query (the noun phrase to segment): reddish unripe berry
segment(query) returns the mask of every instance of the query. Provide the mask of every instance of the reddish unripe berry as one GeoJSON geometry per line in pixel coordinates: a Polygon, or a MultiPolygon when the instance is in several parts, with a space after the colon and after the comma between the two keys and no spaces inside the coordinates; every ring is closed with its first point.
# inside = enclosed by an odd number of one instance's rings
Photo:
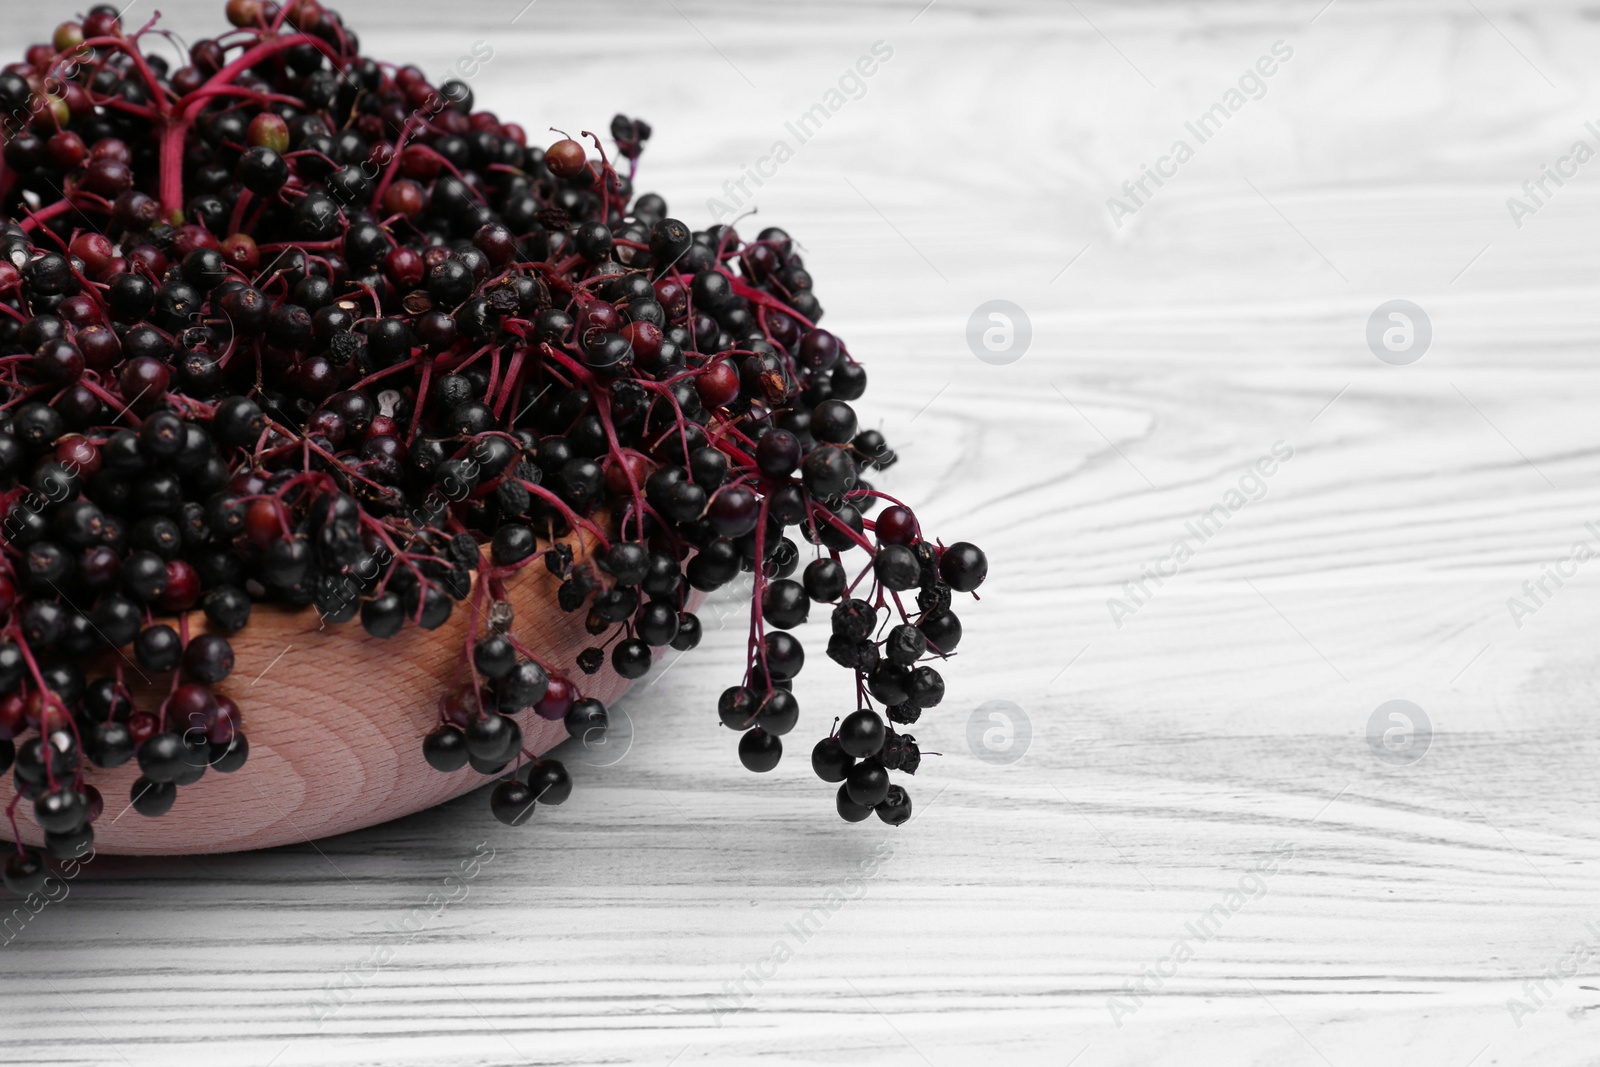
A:
{"type": "Polygon", "coordinates": [[[545,695],[535,706],[536,714],[547,720],[556,721],[563,720],[577,696],[576,688],[566,678],[559,676],[551,676],[549,680],[548,688],[545,695]]]}
{"type": "Polygon", "coordinates": [[[94,10],[83,21],[83,32],[87,39],[123,36],[120,16],[113,10],[94,10]]]}
{"type": "Polygon", "coordinates": [[[180,685],[173,691],[167,706],[168,727],[186,735],[191,731],[206,732],[211,725],[218,709],[218,700],[208,686],[191,682],[180,685]]]}
{"type": "Polygon", "coordinates": [[[254,147],[267,147],[280,154],[287,152],[289,148],[290,138],[287,124],[282,117],[270,112],[263,112],[255,117],[249,124],[246,137],[248,145],[254,147]]]}
{"type": "Polygon", "coordinates": [[[413,249],[406,247],[397,247],[388,254],[385,261],[385,274],[398,286],[405,289],[413,289],[421,284],[425,271],[425,264],[422,255],[413,249]]]}
{"type": "Polygon", "coordinates": [[[60,95],[68,110],[72,119],[82,119],[90,116],[94,110],[94,102],[85,89],[75,83],[68,82],[61,90],[60,95]]]}
{"type": "Polygon", "coordinates": [[[244,529],[249,540],[259,548],[264,549],[284,536],[285,525],[282,505],[274,498],[263,497],[251,501],[246,511],[244,529]]]}
{"type": "Polygon", "coordinates": [[[688,307],[688,288],[671,277],[657,280],[654,285],[656,300],[662,307],[669,322],[680,322],[687,313],[688,307]]]}
{"type": "Polygon", "coordinates": [[[181,68],[172,75],[170,80],[173,90],[180,96],[187,95],[196,91],[202,87],[206,80],[206,74],[192,64],[181,68]]]}
{"type": "Polygon", "coordinates": [[[220,250],[230,266],[248,274],[256,270],[260,262],[259,249],[254,239],[248,235],[240,233],[229,236],[221,244],[220,250]]]}
{"type": "Polygon", "coordinates": [[[56,310],[57,316],[79,328],[101,323],[103,319],[100,308],[88,294],[77,294],[63,301],[56,310]]]}
{"type": "Polygon", "coordinates": [[[204,39],[195,43],[190,49],[191,63],[201,72],[208,76],[219,72],[225,63],[225,51],[216,40],[204,39]]]}
{"type": "Polygon", "coordinates": [[[501,129],[501,136],[512,141],[522,148],[527,146],[527,135],[525,129],[520,124],[509,123],[503,125],[501,129]]]}
{"type": "Polygon", "coordinates": [[[893,544],[910,546],[920,539],[920,532],[916,518],[910,510],[901,506],[895,505],[884,509],[875,520],[874,532],[879,543],[884,545],[893,544]]]}
{"type": "Polygon", "coordinates": [[[645,483],[651,472],[650,464],[643,456],[631,452],[623,455],[619,461],[615,459],[608,460],[604,469],[604,480],[608,492],[619,497],[629,495],[636,490],[642,494],[645,483]],[[629,479],[630,473],[633,479],[631,485],[629,479]]]}
{"type": "Polygon", "coordinates": [[[409,144],[402,150],[400,170],[405,177],[425,182],[433,180],[441,172],[442,158],[432,149],[422,144],[409,144]]]}
{"type": "MultiPolygon", "coordinates": [[[[46,70],[54,61],[58,50],[47,44],[36,44],[28,47],[25,52],[25,60],[36,72],[46,70]]],[[[39,85],[33,85],[34,92],[39,92],[39,85]]]]}
{"type": "Polygon", "coordinates": [[[207,740],[214,744],[229,744],[242,732],[242,715],[239,706],[230,698],[221,694],[215,694],[216,708],[207,731],[207,740]]]}
{"type": "Polygon", "coordinates": [[[159,731],[160,724],[156,716],[147,712],[134,712],[129,718],[127,725],[135,745],[141,744],[159,731]]]}
{"type": "Polygon", "coordinates": [[[46,152],[52,162],[62,171],[72,171],[81,166],[87,157],[88,151],[82,139],[77,133],[70,131],[62,131],[51,136],[46,144],[46,152]]]}
{"type": "Polygon", "coordinates": [[[122,351],[121,342],[114,331],[102,325],[96,324],[79,329],[77,343],[84,356],[88,368],[102,375],[108,373],[121,361],[122,351]]]}
{"type": "Polygon", "coordinates": [[[592,301],[581,309],[577,318],[577,329],[579,337],[585,337],[593,332],[609,333],[620,330],[622,323],[621,315],[613,306],[602,301],[592,301]]]}
{"type": "Polygon", "coordinates": [[[107,199],[113,199],[132,188],[135,176],[127,163],[114,159],[91,160],[80,187],[107,199]]]}
{"type": "Polygon", "coordinates": [[[704,405],[712,409],[719,408],[733,401],[739,394],[739,380],[738,373],[729,362],[725,361],[708,365],[695,376],[696,389],[704,405]]]}
{"type": "Polygon", "coordinates": [[[24,699],[21,693],[14,692],[0,699],[0,740],[10,740],[25,732],[28,728],[24,712],[24,699]]]}
{"type": "Polygon", "coordinates": [[[115,252],[113,243],[101,233],[84,233],[73,239],[69,247],[70,253],[83,262],[87,274],[98,275],[106,268],[115,252]]]}
{"type": "Polygon", "coordinates": [[[83,26],[76,22],[68,21],[58,25],[52,37],[52,44],[57,52],[68,52],[74,50],[83,43],[85,39],[83,26]]]}
{"type": "Polygon", "coordinates": [[[664,337],[660,328],[648,321],[631,322],[621,330],[621,334],[629,343],[638,359],[647,363],[653,361],[660,353],[664,337]]]}
{"type": "Polygon", "coordinates": [[[556,142],[547,149],[545,162],[549,170],[558,177],[570,179],[576,177],[584,170],[587,160],[586,153],[582,145],[576,140],[568,138],[556,142]]]}
{"type": "Polygon", "coordinates": [[[170,373],[163,362],[148,356],[141,356],[124,363],[119,377],[120,391],[125,403],[136,412],[142,414],[153,410],[162,403],[170,383],[170,373]]]}
{"type": "Polygon", "coordinates": [[[205,227],[197,224],[188,224],[178,228],[174,239],[173,248],[180,260],[191,252],[200,249],[220,250],[220,244],[216,237],[205,227]]]}
{"type": "Polygon", "coordinates": [[[226,9],[226,15],[231,25],[241,28],[250,28],[259,26],[262,21],[262,5],[260,0],[229,0],[226,9]]]}
{"type": "Polygon", "coordinates": [[[83,478],[91,478],[100,471],[102,464],[100,449],[87,438],[80,434],[68,434],[58,440],[54,451],[55,461],[78,471],[83,478]]]}
{"type": "Polygon", "coordinates": [[[193,566],[184,560],[172,560],[167,563],[167,589],[158,602],[164,610],[175,612],[186,611],[193,607],[201,591],[199,577],[193,566]]]}
{"type": "Polygon", "coordinates": [[[383,206],[386,213],[402,215],[409,218],[421,213],[425,205],[425,198],[421,187],[415,182],[408,179],[402,179],[392,183],[384,193],[383,206]]]}

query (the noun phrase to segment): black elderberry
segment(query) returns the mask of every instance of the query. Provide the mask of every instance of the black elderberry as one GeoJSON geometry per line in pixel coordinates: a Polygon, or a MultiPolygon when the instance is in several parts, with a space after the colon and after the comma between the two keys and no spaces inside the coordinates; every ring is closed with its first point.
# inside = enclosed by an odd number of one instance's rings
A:
{"type": "Polygon", "coordinates": [[[141,666],[150,671],[160,673],[176,669],[181,661],[183,652],[181,640],[176,630],[168,624],[158,623],[144,628],[134,640],[134,653],[141,666]]]}
{"type": "Polygon", "coordinates": [[[509,717],[493,713],[473,718],[464,731],[468,755],[483,761],[503,761],[513,756],[521,742],[521,730],[517,723],[509,717]]]}
{"type": "Polygon", "coordinates": [[[812,766],[815,773],[825,782],[840,783],[844,781],[855,762],[855,758],[845,751],[838,737],[827,737],[817,743],[812,752],[812,766]]]}
{"type": "Polygon", "coordinates": [[[846,717],[840,725],[838,735],[839,744],[845,753],[859,759],[875,756],[883,747],[886,735],[886,729],[881,718],[873,711],[861,709],[846,717]]]}
{"type": "Polygon", "coordinates": [[[635,629],[642,641],[649,646],[658,647],[669,645],[677,636],[679,628],[679,612],[669,604],[661,601],[653,601],[641,608],[634,621],[635,629]]]}
{"type": "Polygon", "coordinates": [[[775,688],[760,694],[755,722],[766,731],[776,736],[782,736],[792,731],[798,720],[799,710],[798,702],[791,692],[780,688],[775,688]]]}
{"type": "Polygon", "coordinates": [[[240,732],[227,742],[211,742],[207,752],[208,765],[217,772],[226,774],[235,772],[244,766],[248,759],[249,745],[247,737],[240,732]]]}
{"type": "Polygon", "coordinates": [[[392,589],[362,603],[360,614],[363,627],[367,633],[375,637],[386,639],[397,635],[405,624],[406,616],[401,596],[392,589]]]}
{"type": "Polygon", "coordinates": [[[908,793],[902,786],[891,785],[884,798],[874,808],[880,820],[891,826],[899,826],[908,821],[912,814],[912,803],[908,793]]]}
{"type": "Polygon", "coordinates": [[[123,765],[133,758],[136,748],[132,733],[124,723],[112,721],[98,723],[89,734],[86,745],[87,755],[96,766],[108,769],[123,765]]]}
{"type": "Polygon", "coordinates": [[[138,747],[137,754],[139,766],[145,778],[157,783],[170,783],[176,781],[188,768],[189,749],[180,735],[172,732],[153,734],[138,747]]]}
{"type": "Polygon", "coordinates": [[[957,542],[944,549],[939,561],[940,576],[954,589],[961,592],[969,592],[977,588],[987,575],[987,560],[985,555],[978,547],[967,542],[957,542]]]}
{"type": "Polygon", "coordinates": [[[141,776],[133,784],[130,790],[130,797],[132,808],[141,815],[152,818],[160,817],[170,811],[176,800],[177,794],[177,787],[169,782],[157,782],[147,777],[141,776]]]}
{"type": "Polygon", "coordinates": [[[873,815],[873,808],[856,802],[850,795],[848,791],[848,784],[842,784],[836,794],[836,809],[841,817],[849,822],[861,822],[873,815]]]}
{"type": "Polygon", "coordinates": [[[496,686],[497,707],[504,714],[514,714],[522,711],[543,699],[549,688],[549,679],[543,668],[537,663],[530,660],[525,660],[518,663],[496,686]]]}
{"type": "Polygon", "coordinates": [[[499,634],[494,634],[479,639],[475,644],[473,654],[474,664],[479,672],[491,679],[502,679],[516,666],[517,660],[516,652],[508,638],[499,634]]]}
{"type": "Polygon", "coordinates": [[[742,735],[738,748],[739,758],[746,769],[759,773],[770,771],[778,765],[782,754],[782,743],[779,737],[757,726],[742,735]]]}
{"type": "Polygon", "coordinates": [[[586,744],[596,742],[608,731],[608,717],[606,709],[600,701],[590,698],[583,698],[574,701],[565,716],[565,726],[569,735],[583,740],[586,744]]]}
{"type": "Polygon", "coordinates": [[[887,589],[893,591],[904,591],[917,587],[920,571],[915,554],[906,546],[894,544],[879,547],[874,560],[874,572],[880,583],[887,589]]]}
{"type": "Polygon", "coordinates": [[[89,814],[88,798],[73,788],[62,787],[45,792],[33,801],[33,814],[36,822],[47,832],[65,834],[77,831],[87,822],[89,814]]]}
{"type": "Polygon", "coordinates": [[[850,769],[846,777],[845,786],[848,796],[854,803],[870,808],[880,803],[886,798],[890,784],[887,771],[879,760],[869,758],[863,760],[850,769]]]}
{"type": "Polygon", "coordinates": [[[522,826],[533,816],[536,804],[535,794],[528,786],[515,778],[499,782],[491,792],[490,803],[491,811],[497,820],[509,826],[522,826]]]}
{"type": "Polygon", "coordinates": [[[687,612],[680,612],[678,620],[678,628],[676,634],[670,643],[671,647],[681,652],[690,651],[699,645],[702,635],[702,629],[700,621],[695,614],[687,612]]]}
{"type": "Polygon", "coordinates": [[[465,766],[469,755],[466,738],[462,731],[453,725],[442,724],[427,735],[423,744],[424,757],[430,766],[436,770],[447,773],[456,771],[465,766]]]}
{"type": "Polygon", "coordinates": [[[224,680],[233,672],[234,654],[229,640],[220,635],[207,633],[193,637],[183,651],[182,664],[185,675],[205,684],[215,684],[224,680]]]}
{"type": "Polygon", "coordinates": [[[19,848],[8,855],[3,871],[3,883],[10,892],[19,897],[26,897],[42,889],[49,875],[49,871],[39,851],[29,848],[19,848]]]}
{"type": "Polygon", "coordinates": [[[534,797],[540,804],[559,805],[571,796],[572,784],[570,777],[563,764],[553,759],[539,759],[530,764],[527,777],[527,784],[534,797]]]}

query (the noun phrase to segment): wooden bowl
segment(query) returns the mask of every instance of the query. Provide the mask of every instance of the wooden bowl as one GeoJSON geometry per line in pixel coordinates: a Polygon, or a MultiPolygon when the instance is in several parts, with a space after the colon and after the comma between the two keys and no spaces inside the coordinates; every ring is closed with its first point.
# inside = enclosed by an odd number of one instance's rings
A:
{"type": "MultiPolygon", "coordinates": [[[[258,604],[247,628],[230,638],[237,659],[233,674],[217,688],[239,704],[251,751],[244,767],[228,775],[211,770],[196,784],[180,788],[174,808],[161,818],[147,818],[130,808],[130,790],[139,773],[136,760],[112,771],[86,766],[86,780],[101,792],[106,807],[94,825],[96,852],[115,855],[220,853],[302,842],[368,827],[433,806],[492,781],[468,767],[446,775],[428,766],[421,755],[422,738],[438,721],[438,701],[455,678],[473,609],[470,600],[458,603],[447,624],[432,632],[410,626],[388,641],[369,636],[357,622],[322,626],[316,609],[293,611],[258,604]]],[[[516,616],[509,632],[608,706],[631,685],[607,668],[588,678],[575,665],[576,655],[594,642],[583,628],[584,612],[565,613],[556,606],[557,580],[540,564],[525,567],[506,583],[516,616]]],[[[544,720],[531,709],[517,716],[528,752],[545,753],[568,737],[562,722],[544,720]]],[[[38,846],[44,837],[25,801],[15,809],[23,842],[38,846]]],[[[0,776],[0,805],[10,804],[14,793],[12,775],[0,776]]],[[[135,695],[141,708],[155,706],[161,695],[154,687],[135,695]]],[[[191,634],[208,628],[203,613],[190,612],[191,634]]],[[[575,555],[582,559],[584,546],[573,543],[575,555]]],[[[703,598],[693,593],[690,610],[703,598]]]]}

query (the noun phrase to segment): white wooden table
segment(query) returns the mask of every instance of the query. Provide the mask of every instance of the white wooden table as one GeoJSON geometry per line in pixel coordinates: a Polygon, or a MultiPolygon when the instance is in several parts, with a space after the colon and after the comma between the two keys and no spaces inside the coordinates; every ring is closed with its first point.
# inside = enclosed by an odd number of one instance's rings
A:
{"type": "MultiPolygon", "coordinates": [[[[1593,1063],[1600,963],[1527,987],[1600,930],[1595,715],[1600,562],[1589,561],[1517,626],[1506,603],[1600,525],[1596,437],[1600,163],[1590,162],[1516,227],[1505,201],[1592,132],[1600,26],[1578,6],[1441,2],[1295,4],[1139,5],[1042,0],[712,5],[698,0],[597,4],[512,0],[441,5],[344,3],[372,53],[441,71],[483,38],[497,53],[475,82],[480,99],[528,124],[604,130],[614,109],[644,115],[656,128],[641,182],[701,226],[705,204],[881,39],[894,54],[761,191],[759,224],[783,224],[804,242],[831,325],[869,362],[875,384],[860,407],[905,454],[887,484],[944,537],[979,541],[993,563],[941,707],[914,730],[927,749],[909,826],[841,825],[805,754],[848,698],[843,674],[817,667],[800,680],[804,719],[779,770],[744,774],[712,708],[742,654],[735,619],[628,699],[633,747],[614,767],[579,768],[573,800],[521,832],[494,824],[480,795],[371,832],[265,853],[156,862],[101,859],[0,952],[0,1063],[430,1064],[704,1063],[1442,1065],[1593,1063]],[[1281,39],[1294,55],[1119,229],[1105,206],[1281,39]],[[1278,443],[1294,454],[1119,628],[1106,607],[1278,443]],[[969,312],[996,297],[1027,309],[1033,346],[1008,367],[979,362],[963,340],[969,312]],[[1414,300],[1432,321],[1432,347],[1407,367],[1380,363],[1364,340],[1368,315],[1390,299],[1414,300]],[[1023,758],[1002,766],[978,759],[966,741],[969,712],[992,698],[1019,704],[1033,731],[1023,758]],[[1369,717],[1390,699],[1414,701],[1437,731],[1420,762],[1385,763],[1368,744],[1369,717]],[[494,858],[447,884],[478,849],[494,858]]],[[[7,13],[5,54],[49,31],[42,5],[7,13]]],[[[161,3],[189,38],[219,18],[214,0],[161,3]]]]}

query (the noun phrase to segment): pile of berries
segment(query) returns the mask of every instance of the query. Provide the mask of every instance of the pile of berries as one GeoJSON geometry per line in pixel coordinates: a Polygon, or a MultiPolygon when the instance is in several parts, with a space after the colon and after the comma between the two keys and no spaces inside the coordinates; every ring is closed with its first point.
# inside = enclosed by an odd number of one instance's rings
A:
{"type": "MultiPolygon", "coordinates": [[[[694,232],[632,183],[649,125],[618,115],[611,128],[623,174],[591,133],[538,147],[522,128],[476,108],[468,86],[366,58],[337,14],[313,1],[228,0],[229,32],[194,44],[178,70],[143,46],[155,23],[134,31],[102,4],[0,72],[0,772],[13,768],[17,803],[28,801],[54,858],[84,856],[104,801],[84,773],[138,760],[132,809],[154,818],[209,771],[236,772],[250,753],[240,706],[220,689],[234,666],[228,635],[248,626],[255,602],[309,610],[384,639],[411,625],[434,630],[470,600],[461,676],[419,747],[433,768],[503,777],[490,796],[494,815],[514,825],[571,792],[563,766],[525,753],[516,716],[531,711],[589,738],[606,728],[607,708],[584,694],[583,676],[606,670],[637,679],[664,645],[686,652],[702,639],[688,597],[753,573],[748,669],[717,708],[751,771],[773,769],[800,711],[791,686],[806,657],[792,632],[814,604],[834,604],[827,656],[855,673],[854,711],[812,753],[844,819],[904,822],[912,803],[888,772],[915,773],[921,754],[907,727],[944,695],[933,659],[953,652],[963,632],[951,599],[980,585],[988,564],[976,546],[928,540],[911,511],[862,479],[896,459],[880,432],[857,425],[867,372],[829,331],[795,242],[773,227],[746,241],[727,225],[694,232]],[[560,578],[559,609],[581,614],[594,641],[570,674],[515,638],[506,583],[535,564],[560,578]],[[158,707],[136,704],[128,672],[171,680],[158,707]],[[853,574],[840,557],[855,547],[867,553],[853,574]]],[[[41,885],[47,858],[19,845],[4,867],[5,884],[23,894],[41,885]]]]}

